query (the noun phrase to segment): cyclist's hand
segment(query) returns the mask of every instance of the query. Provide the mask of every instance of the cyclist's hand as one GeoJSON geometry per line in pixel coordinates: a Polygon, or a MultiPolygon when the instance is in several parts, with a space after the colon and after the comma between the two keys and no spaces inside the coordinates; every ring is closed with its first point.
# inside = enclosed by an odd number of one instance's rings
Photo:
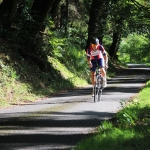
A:
{"type": "Polygon", "coordinates": [[[92,62],[88,63],[90,69],[92,67],[92,63],[90,63],[92,62]]]}
{"type": "Polygon", "coordinates": [[[109,68],[108,67],[107,63],[105,66],[105,69],[109,68]]]}

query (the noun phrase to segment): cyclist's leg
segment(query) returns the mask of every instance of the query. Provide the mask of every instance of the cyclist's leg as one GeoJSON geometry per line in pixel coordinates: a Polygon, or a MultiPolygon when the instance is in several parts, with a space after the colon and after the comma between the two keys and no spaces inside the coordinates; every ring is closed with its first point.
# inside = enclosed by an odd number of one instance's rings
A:
{"type": "Polygon", "coordinates": [[[106,72],[104,68],[100,68],[101,73],[102,77],[106,77],[106,72]]]}
{"type": "Polygon", "coordinates": [[[95,83],[94,79],[96,68],[96,61],[95,60],[91,60],[92,66],[90,70],[91,70],[91,80],[93,89],[92,93],[92,97],[94,93],[94,87],[95,83]]]}
{"type": "Polygon", "coordinates": [[[94,79],[95,72],[93,71],[91,71],[91,82],[93,86],[95,84],[94,79]]]}
{"type": "Polygon", "coordinates": [[[103,68],[105,67],[104,64],[104,59],[102,58],[100,58],[98,62],[99,68],[100,69],[103,80],[103,87],[106,87],[107,86],[106,73],[105,69],[103,68]]]}

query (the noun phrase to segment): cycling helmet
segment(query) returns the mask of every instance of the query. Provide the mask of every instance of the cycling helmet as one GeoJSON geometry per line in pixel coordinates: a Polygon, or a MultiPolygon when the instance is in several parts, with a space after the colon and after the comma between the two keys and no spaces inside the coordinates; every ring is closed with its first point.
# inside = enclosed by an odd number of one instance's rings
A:
{"type": "Polygon", "coordinates": [[[99,44],[99,42],[98,38],[92,38],[91,43],[92,44],[99,44]]]}

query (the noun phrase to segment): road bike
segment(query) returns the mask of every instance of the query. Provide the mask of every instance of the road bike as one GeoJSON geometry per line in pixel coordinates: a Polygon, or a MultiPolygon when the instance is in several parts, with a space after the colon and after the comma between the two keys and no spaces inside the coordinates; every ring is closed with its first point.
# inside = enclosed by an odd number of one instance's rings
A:
{"type": "Polygon", "coordinates": [[[94,89],[94,102],[102,101],[101,100],[103,87],[102,83],[103,85],[103,79],[101,75],[101,73],[99,69],[96,69],[96,71],[94,77],[95,82],[94,89]]]}

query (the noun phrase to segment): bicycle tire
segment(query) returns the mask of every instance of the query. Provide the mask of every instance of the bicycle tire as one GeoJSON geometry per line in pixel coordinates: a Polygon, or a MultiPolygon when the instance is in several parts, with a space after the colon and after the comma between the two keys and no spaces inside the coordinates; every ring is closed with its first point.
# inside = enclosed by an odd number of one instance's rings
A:
{"type": "Polygon", "coordinates": [[[97,74],[96,79],[94,87],[94,102],[100,101],[101,97],[101,92],[100,89],[101,85],[100,81],[101,83],[100,75],[98,75],[97,74]]]}
{"type": "Polygon", "coordinates": [[[98,94],[97,96],[97,90],[99,88],[97,88],[95,83],[94,90],[94,101],[96,104],[97,100],[98,96],[97,98],[98,94]]]}
{"type": "Polygon", "coordinates": [[[99,89],[98,93],[98,97],[97,101],[101,101],[102,97],[102,89],[99,89]]]}
{"type": "Polygon", "coordinates": [[[99,81],[98,92],[98,101],[101,101],[102,97],[102,89],[103,91],[102,84],[102,78],[103,77],[99,76],[99,79],[100,83],[99,81]]]}

